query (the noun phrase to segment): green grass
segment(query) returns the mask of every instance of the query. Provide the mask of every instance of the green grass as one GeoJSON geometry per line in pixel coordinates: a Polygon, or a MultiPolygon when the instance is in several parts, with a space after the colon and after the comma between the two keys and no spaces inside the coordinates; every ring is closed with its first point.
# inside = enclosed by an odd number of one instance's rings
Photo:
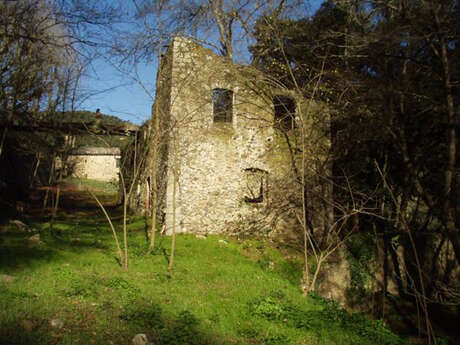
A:
{"type": "MultiPolygon", "coordinates": [[[[198,239],[191,235],[178,236],[174,271],[167,271],[170,237],[159,237],[154,255],[146,256],[146,241],[143,219],[133,218],[129,225],[130,272],[124,272],[117,262],[114,244],[107,224],[98,213],[63,217],[56,222],[57,235],[52,236],[46,232],[47,223],[37,221],[29,224],[40,232],[44,245],[29,245],[22,234],[0,232],[0,274],[7,274],[17,278],[14,282],[0,283],[0,344],[128,344],[136,333],[145,333],[158,344],[252,344],[257,345],[318,344],[402,344],[401,340],[390,332],[381,322],[369,320],[360,315],[350,315],[333,303],[314,297],[304,297],[300,291],[301,262],[293,256],[288,260],[283,253],[267,243],[252,241],[239,242],[218,236],[210,236],[206,239],[198,239]],[[63,328],[53,328],[49,322],[56,318],[63,322],[63,328]]],[[[120,228],[120,218],[116,217],[116,225],[120,228]]]]}
{"type": "Polygon", "coordinates": [[[65,178],[62,182],[78,186],[86,187],[92,191],[98,192],[113,193],[118,193],[119,189],[118,182],[114,181],[102,181],[90,179],[73,177],[70,176],[65,178]]]}

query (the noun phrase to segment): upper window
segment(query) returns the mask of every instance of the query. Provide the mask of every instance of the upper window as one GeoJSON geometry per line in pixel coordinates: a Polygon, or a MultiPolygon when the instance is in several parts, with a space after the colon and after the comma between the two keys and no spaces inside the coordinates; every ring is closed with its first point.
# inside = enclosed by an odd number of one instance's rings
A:
{"type": "Polygon", "coordinates": [[[232,122],[233,106],[233,91],[227,89],[217,88],[213,90],[213,122],[232,122]]]}
{"type": "Polygon", "coordinates": [[[295,99],[285,96],[275,96],[273,99],[274,109],[274,113],[275,127],[280,129],[287,130],[293,129],[295,125],[295,121],[296,105],[295,99]]]}

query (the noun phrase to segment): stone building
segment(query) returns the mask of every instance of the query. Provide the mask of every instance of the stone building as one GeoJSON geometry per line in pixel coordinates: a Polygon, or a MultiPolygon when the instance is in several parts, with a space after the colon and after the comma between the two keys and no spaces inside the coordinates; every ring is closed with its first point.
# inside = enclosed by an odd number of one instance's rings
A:
{"type": "Polygon", "coordinates": [[[117,147],[83,147],[72,150],[68,156],[66,164],[72,176],[77,177],[103,181],[118,181],[119,177],[120,153],[120,149],[117,147]]]}
{"type": "Polygon", "coordinates": [[[217,233],[253,217],[265,217],[263,210],[270,201],[272,185],[279,177],[289,174],[291,167],[287,148],[278,129],[283,129],[284,133],[294,130],[296,126],[297,114],[305,102],[299,101],[295,94],[277,87],[275,82],[268,80],[264,75],[250,67],[237,65],[205,48],[188,38],[176,37],[170,44],[165,54],[158,74],[157,91],[152,120],[147,125],[149,132],[156,128],[156,139],[151,141],[152,151],[158,151],[155,162],[147,158],[147,168],[143,177],[147,187],[138,190],[143,195],[138,198],[145,207],[149,208],[150,173],[154,168],[157,172],[160,207],[167,234],[176,224],[176,232],[217,233]]]}

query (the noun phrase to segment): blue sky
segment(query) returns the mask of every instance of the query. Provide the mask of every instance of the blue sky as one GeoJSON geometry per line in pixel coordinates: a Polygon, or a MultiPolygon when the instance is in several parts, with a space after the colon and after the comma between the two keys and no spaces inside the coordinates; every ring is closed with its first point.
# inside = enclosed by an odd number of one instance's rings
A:
{"type": "MultiPolygon", "coordinates": [[[[82,83],[85,93],[90,95],[78,108],[93,111],[100,107],[102,113],[116,116],[124,120],[128,120],[136,124],[140,124],[147,120],[151,115],[151,109],[153,101],[157,68],[156,60],[149,64],[144,64],[138,65],[136,71],[131,70],[129,74],[121,73],[109,63],[101,59],[94,61],[82,83]]],[[[309,2],[309,12],[314,13],[319,7],[323,0],[313,0],[309,2]]]]}
{"type": "Polygon", "coordinates": [[[139,124],[147,120],[150,115],[153,102],[154,92],[154,84],[156,76],[157,66],[156,61],[149,65],[143,64],[137,67],[138,70],[139,80],[134,80],[131,75],[121,73],[109,63],[100,59],[94,62],[82,84],[85,93],[90,94],[80,107],[81,109],[93,111],[100,107],[102,113],[116,116],[124,120],[128,120],[134,123],[139,124]]]}

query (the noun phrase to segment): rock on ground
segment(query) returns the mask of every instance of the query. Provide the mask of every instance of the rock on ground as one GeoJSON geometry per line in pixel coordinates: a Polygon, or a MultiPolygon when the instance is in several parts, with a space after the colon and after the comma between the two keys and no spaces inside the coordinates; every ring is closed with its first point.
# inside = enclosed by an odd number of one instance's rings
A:
{"type": "Polygon", "coordinates": [[[147,334],[136,334],[132,340],[132,345],[150,345],[150,344],[146,335],[147,334]]]}
{"type": "Polygon", "coordinates": [[[30,244],[34,244],[41,245],[45,244],[41,241],[40,236],[40,234],[37,234],[32,236],[27,239],[30,244]]]}
{"type": "Polygon", "coordinates": [[[54,319],[50,320],[50,325],[54,328],[60,329],[63,328],[64,325],[63,321],[62,321],[58,319],[54,319]]]}
{"type": "Polygon", "coordinates": [[[28,226],[26,224],[19,220],[11,220],[8,222],[12,225],[16,226],[18,230],[22,231],[27,232],[29,231],[28,226]]]}

